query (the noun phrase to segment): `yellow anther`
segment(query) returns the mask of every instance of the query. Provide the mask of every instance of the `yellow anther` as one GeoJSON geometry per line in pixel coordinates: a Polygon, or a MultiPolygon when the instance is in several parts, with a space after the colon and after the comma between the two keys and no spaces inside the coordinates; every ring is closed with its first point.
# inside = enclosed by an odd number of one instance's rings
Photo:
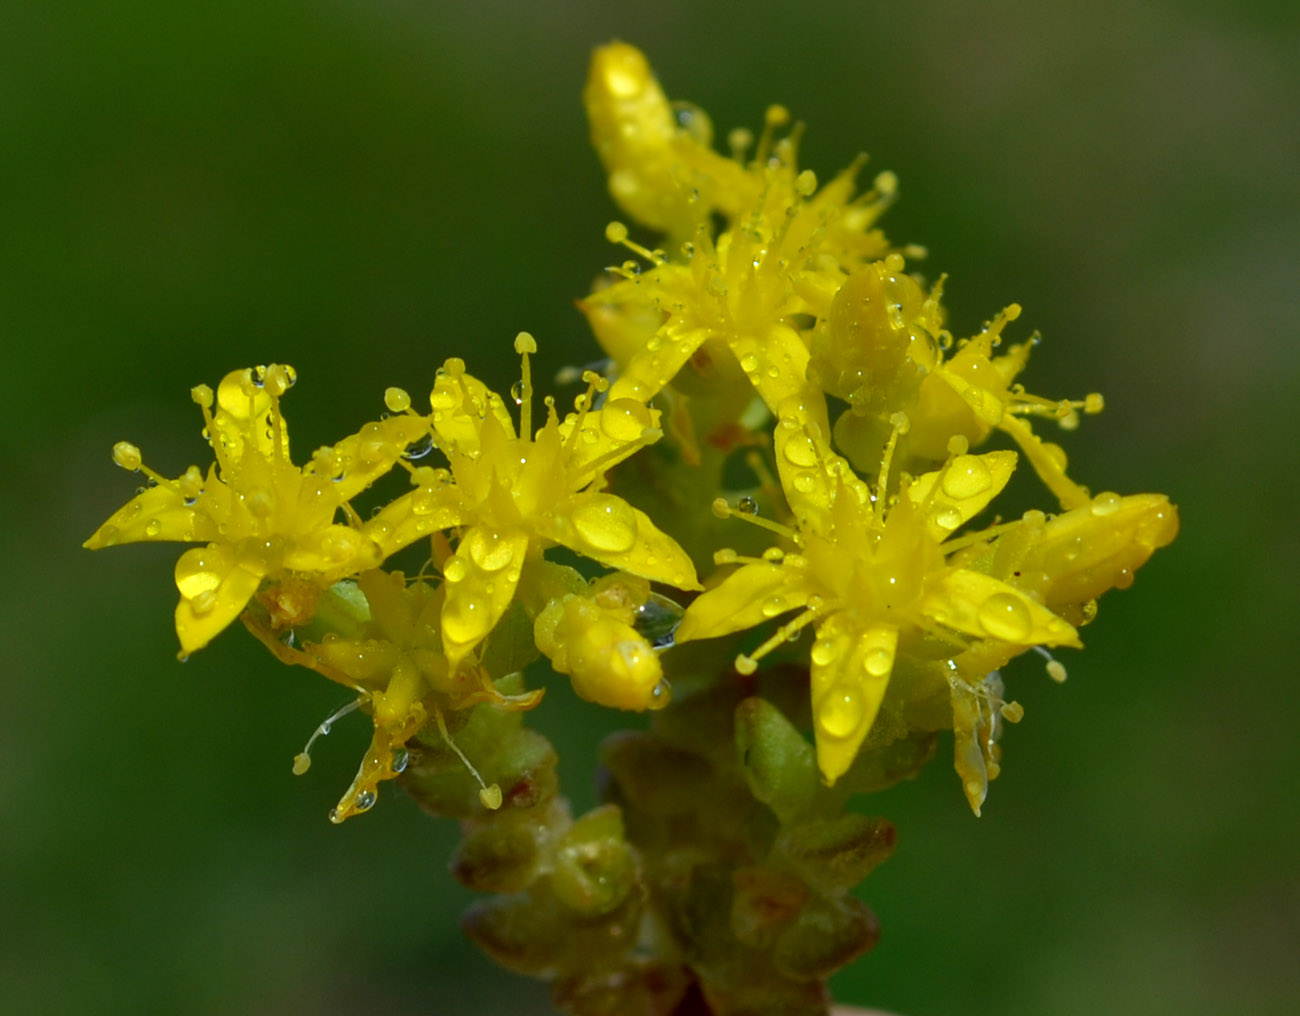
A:
{"type": "Polygon", "coordinates": [[[113,447],[112,454],[114,462],[119,466],[129,471],[137,471],[141,468],[142,460],[141,452],[137,446],[125,441],[119,441],[113,447]]]}
{"type": "Polygon", "coordinates": [[[391,412],[398,413],[404,412],[410,408],[411,402],[410,396],[404,389],[397,387],[387,387],[384,393],[384,401],[386,406],[391,412]]]}

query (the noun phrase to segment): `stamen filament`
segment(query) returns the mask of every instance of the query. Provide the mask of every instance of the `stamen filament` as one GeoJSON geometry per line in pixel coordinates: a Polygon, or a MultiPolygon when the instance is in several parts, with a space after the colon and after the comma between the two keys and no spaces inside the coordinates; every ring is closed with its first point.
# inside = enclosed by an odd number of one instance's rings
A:
{"type": "Polygon", "coordinates": [[[328,735],[332,729],[332,725],[344,716],[354,711],[369,697],[364,694],[336,711],[321,722],[312,734],[301,752],[294,757],[292,770],[295,775],[302,775],[308,771],[311,763],[310,752],[316,740],[320,737],[328,735]]]}

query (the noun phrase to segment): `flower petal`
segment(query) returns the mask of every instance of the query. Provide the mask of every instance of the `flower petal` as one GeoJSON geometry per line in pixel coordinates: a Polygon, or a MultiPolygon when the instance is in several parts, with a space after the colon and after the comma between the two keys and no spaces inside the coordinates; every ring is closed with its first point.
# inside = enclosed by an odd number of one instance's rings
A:
{"type": "Polygon", "coordinates": [[[210,544],[186,551],[177,562],[175,569],[175,582],[182,596],[175,612],[175,625],[184,655],[203,647],[239,615],[260,585],[264,572],[257,563],[240,560],[231,546],[222,544],[210,544]]]}
{"type": "Polygon", "coordinates": [[[807,584],[803,571],[776,563],[763,562],[744,565],[726,578],[721,584],[698,597],[690,604],[675,633],[675,640],[679,642],[718,637],[760,624],[786,611],[803,607],[813,591],[807,584]]]}
{"type": "Polygon", "coordinates": [[[617,496],[602,492],[585,491],[570,496],[547,515],[539,517],[534,524],[535,531],[541,536],[610,567],[653,581],[661,582],[682,589],[700,589],[694,566],[686,552],[670,537],[657,528],[648,516],[617,496]]]}
{"type": "Polygon", "coordinates": [[[1142,494],[1123,497],[1109,493],[1098,494],[1089,506],[1068,512],[1047,523],[1019,566],[1023,571],[1045,573],[1050,579],[1043,592],[1048,605],[1079,604],[1094,599],[1110,588],[1127,586],[1132,580],[1133,573],[1147,561],[1153,552],[1171,542],[1177,534],[1179,523],[1177,510],[1163,494],[1142,494]]]}
{"type": "Polygon", "coordinates": [[[836,612],[817,627],[812,654],[811,680],[812,708],[818,765],[826,784],[831,785],[849,768],[876,718],[893,670],[899,629],[887,624],[874,624],[860,630],[853,629],[846,612],[836,612]]]}
{"type": "Polygon", "coordinates": [[[941,541],[984,509],[1005,486],[1015,468],[1018,457],[1014,451],[1006,450],[977,455],[957,455],[942,468],[917,477],[907,489],[907,498],[925,515],[928,534],[936,541],[941,541]]]}
{"type": "Polygon", "coordinates": [[[461,524],[463,517],[463,495],[457,487],[450,483],[435,487],[421,487],[397,498],[362,525],[361,533],[380,547],[385,558],[426,536],[461,524]]]}
{"type": "MultiPolygon", "coordinates": [[[[391,469],[407,447],[429,433],[430,421],[426,418],[403,413],[364,426],[357,432],[334,445],[333,450],[341,472],[336,475],[335,491],[341,500],[349,500],[391,469]]],[[[311,472],[313,464],[309,464],[305,471],[311,472]]]]}
{"type": "Polygon", "coordinates": [[[186,505],[184,497],[170,485],[159,485],[148,489],[135,497],[110,517],[83,545],[87,549],[97,549],[118,544],[151,541],[168,541],[191,542],[215,539],[218,535],[215,525],[205,516],[199,515],[186,505]]]}
{"type": "Polygon", "coordinates": [[[921,612],[938,623],[968,634],[1021,646],[1044,645],[1081,645],[1074,627],[1041,605],[1002,581],[969,569],[952,569],[934,582],[921,603],[921,612]]]}
{"type": "Polygon", "coordinates": [[[520,529],[495,530],[485,526],[475,526],[465,534],[455,554],[443,564],[446,598],[441,615],[441,631],[444,651],[451,673],[455,673],[462,660],[491,632],[513,599],[529,543],[529,535],[520,529]]]}

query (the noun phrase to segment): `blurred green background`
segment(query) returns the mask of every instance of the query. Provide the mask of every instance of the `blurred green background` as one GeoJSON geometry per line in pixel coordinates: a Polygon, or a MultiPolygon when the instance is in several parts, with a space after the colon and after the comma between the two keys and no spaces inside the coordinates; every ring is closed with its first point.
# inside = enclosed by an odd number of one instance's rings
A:
{"type": "MultiPolygon", "coordinates": [[[[205,454],[188,388],[250,363],[292,362],[301,374],[287,407],[300,456],[372,418],[387,384],[423,391],[447,354],[502,386],[517,370],[509,342],[521,327],[538,335],[543,372],[593,356],[573,300],[613,258],[602,228],[613,215],[578,99],[591,46],[618,36],[647,49],[670,95],[705,105],[719,130],[760,123],[764,105],[779,100],[809,124],[802,160],[825,177],[863,148],[903,181],[888,235],[930,246],[929,272],[947,271],[955,327],[971,329],[1012,299],[1046,338],[1026,380],[1044,394],[1106,393],[1108,410],[1066,441],[1079,479],[1099,489],[1168,491],[1181,507],[1185,533],[1123,594],[1109,595],[1063,688],[1026,660],[1006,675],[1028,716],[1005,740],[1005,769],[978,821],[969,814],[947,759],[868,805],[900,825],[899,852],[860,889],[884,922],[881,946],[837,980],[839,997],[911,1014],[1294,1013],[1300,1005],[1296,696],[1297,459],[1300,25],[1293,2],[1000,2],[641,4],[281,0],[200,4],[9,0],[0,7],[0,398],[3,703],[0,713],[0,1011],[7,1013],[545,1013],[542,987],[495,970],[460,940],[456,920],[468,897],[444,870],[455,835],[391,792],[368,817],[334,829],[326,820],[366,742],[365,722],[345,723],[317,749],[311,774],[293,779],[289,761],[341,696],[321,678],[277,666],[236,629],[183,665],[174,661],[172,547],[136,547],[92,556],[78,545],[136,486],[109,461],[112,442],[129,437],[156,468],[173,475],[205,454]]],[[[594,743],[615,722],[556,688],[537,720],[561,745],[569,792],[588,805],[594,743]]]]}

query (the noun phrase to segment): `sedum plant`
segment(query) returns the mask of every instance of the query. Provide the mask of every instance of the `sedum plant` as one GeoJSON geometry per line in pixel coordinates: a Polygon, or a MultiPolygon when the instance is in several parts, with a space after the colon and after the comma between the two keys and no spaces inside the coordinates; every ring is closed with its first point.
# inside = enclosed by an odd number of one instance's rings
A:
{"type": "MultiPolygon", "coordinates": [[[[549,979],[557,1007],[573,1014],[824,1014],[828,976],[875,944],[877,921],[850,891],[893,851],[895,828],[858,810],[862,796],[917,774],[949,731],[961,791],[977,816],[999,768],[999,735],[1024,712],[1006,695],[1000,669],[1028,650],[1042,654],[1051,678],[1066,678],[1052,649],[1077,647],[1106,590],[1127,587],[1153,551],[1175,538],[1178,514],[1162,494],[1093,493],[1074,479],[1047,428],[1072,429],[1103,400],[1033,396],[1019,381],[1038,337],[1009,338],[1020,307],[1005,307],[976,335],[957,338],[946,328],[941,279],[928,287],[907,268],[923,251],[890,243],[877,225],[897,188],[888,172],[860,191],[861,159],[823,184],[796,160],[801,129],[781,106],[768,108],[761,133],[733,130],[721,155],[703,110],[667,100],[640,51],[618,42],[595,51],[584,98],[612,197],[639,232],[615,221],[605,231],[624,256],[579,303],[605,356],[568,409],[534,390],[531,334],[514,338],[522,376],[504,398],[450,357],[435,373],[427,400],[389,387],[383,417],[295,465],[282,403],[297,375],[283,364],[239,370],[192,390],[215,461],[171,479],[150,470],[133,444],[114,446],[117,464],[145,475],[147,485],[85,543],[90,548],[161,539],[196,544],[176,562],[176,631],[184,659],[238,620],[283,663],[309,669],[347,688],[351,701],[311,738],[354,709],[370,717],[374,738],[329,819],[337,823],[369,811],[392,780],[432,815],[457,819],[465,836],[450,866],[458,879],[485,895],[464,917],[465,932],[502,966],[549,979]],[[601,806],[575,818],[559,789],[552,745],[524,723],[555,675],[567,675],[578,696],[607,708],[652,714],[599,746],[601,806]],[[1013,517],[993,508],[1015,469],[1027,467],[1043,482],[1043,507],[1013,517]],[[351,500],[393,469],[406,473],[410,489],[363,520],[351,500]]],[[[309,769],[311,743],[292,761],[295,774],[309,769]]]]}

